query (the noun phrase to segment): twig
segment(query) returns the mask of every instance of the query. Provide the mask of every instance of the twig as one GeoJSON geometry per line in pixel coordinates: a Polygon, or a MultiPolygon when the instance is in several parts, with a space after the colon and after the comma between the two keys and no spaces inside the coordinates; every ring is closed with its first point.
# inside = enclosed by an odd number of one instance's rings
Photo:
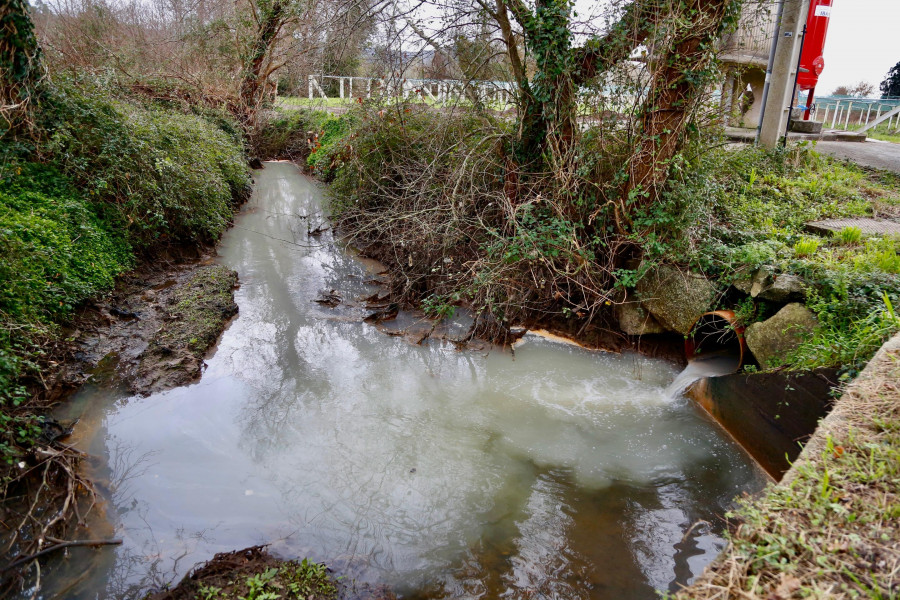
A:
{"type": "Polygon", "coordinates": [[[37,558],[61,549],[72,547],[93,547],[109,545],[122,545],[122,539],[118,539],[106,540],[73,540],[55,544],[33,554],[23,557],[17,559],[0,569],[0,572],[5,572],[18,567],[37,558]]]}

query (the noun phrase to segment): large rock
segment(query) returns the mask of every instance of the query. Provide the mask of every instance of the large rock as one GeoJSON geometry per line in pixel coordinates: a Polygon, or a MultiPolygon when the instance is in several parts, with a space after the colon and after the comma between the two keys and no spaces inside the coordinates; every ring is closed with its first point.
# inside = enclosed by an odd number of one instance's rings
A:
{"type": "Polygon", "coordinates": [[[636,289],[642,304],[665,329],[687,335],[696,320],[708,310],[713,301],[716,291],[716,286],[703,276],[681,271],[674,267],[662,265],[639,281],[636,289]]]}
{"type": "Polygon", "coordinates": [[[791,303],[782,308],[777,314],[765,321],[752,324],[745,330],[745,338],[747,346],[763,367],[773,367],[783,360],[786,354],[798,347],[801,342],[811,336],[818,326],[818,322],[814,314],[800,303],[791,303]]]}
{"type": "Polygon", "coordinates": [[[632,301],[627,301],[616,306],[616,314],[620,328],[625,334],[635,336],[663,333],[667,330],[645,309],[639,303],[632,301]]]}
{"type": "Polygon", "coordinates": [[[804,299],[806,292],[806,285],[800,277],[793,275],[783,274],[775,277],[773,282],[762,289],[754,296],[761,300],[769,301],[777,303],[782,303],[804,299]]]}
{"type": "Polygon", "coordinates": [[[750,271],[736,278],[733,283],[733,286],[740,291],[754,297],[763,289],[771,284],[773,280],[770,274],[765,269],[762,268],[750,271]]]}

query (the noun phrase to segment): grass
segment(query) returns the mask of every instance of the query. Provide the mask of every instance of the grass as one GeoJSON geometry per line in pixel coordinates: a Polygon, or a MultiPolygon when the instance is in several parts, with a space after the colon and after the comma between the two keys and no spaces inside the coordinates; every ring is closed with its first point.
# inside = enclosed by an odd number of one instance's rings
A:
{"type": "MultiPolygon", "coordinates": [[[[785,151],[770,152],[750,147],[710,152],[672,192],[683,196],[695,226],[667,244],[672,255],[717,279],[724,287],[762,268],[774,273],[788,273],[800,276],[810,285],[806,305],[816,313],[822,326],[783,366],[798,369],[832,366],[842,367],[848,376],[856,375],[880,344],[896,330],[896,322],[883,318],[886,298],[895,307],[900,301],[900,243],[892,238],[866,237],[852,227],[835,235],[819,236],[806,231],[807,222],[836,217],[900,217],[900,175],[868,170],[818,154],[804,143],[785,151]]],[[[769,318],[779,307],[751,300],[756,306],[756,319],[769,318]]]]}
{"type": "MultiPolygon", "coordinates": [[[[312,98],[292,96],[279,96],[275,103],[277,107],[317,109],[329,108],[350,107],[359,102],[359,98],[323,98],[319,96],[312,98]]],[[[439,102],[426,95],[423,97],[419,96],[416,100],[409,99],[401,101],[398,97],[391,101],[398,103],[411,104],[423,104],[431,106],[447,105],[452,106],[471,106],[471,101],[463,97],[451,99],[447,102],[439,102]]],[[[512,103],[497,101],[490,101],[485,103],[486,107],[493,110],[503,111],[513,107],[512,103]]]]}
{"type": "Polygon", "coordinates": [[[894,143],[900,143],[900,132],[895,131],[891,132],[884,132],[871,130],[867,133],[869,138],[882,141],[894,143]]]}
{"type": "Polygon", "coordinates": [[[276,101],[276,106],[309,108],[316,109],[327,107],[342,107],[351,106],[357,100],[354,98],[329,98],[315,97],[311,99],[306,97],[286,96],[279,96],[276,101]]]}
{"type": "Polygon", "coordinates": [[[760,499],[744,501],[730,516],[735,525],[728,548],[696,583],[676,596],[680,600],[707,600],[717,598],[828,598],[838,600],[854,598],[887,599],[900,595],[900,337],[895,337],[878,353],[858,379],[851,384],[830,415],[823,422],[783,482],[770,486],[760,499]]]}

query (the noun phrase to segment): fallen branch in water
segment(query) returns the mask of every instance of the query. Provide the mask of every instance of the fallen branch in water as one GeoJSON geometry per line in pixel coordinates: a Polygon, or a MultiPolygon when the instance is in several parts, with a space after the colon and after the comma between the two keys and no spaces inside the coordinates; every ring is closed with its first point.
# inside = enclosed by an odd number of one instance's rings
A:
{"type": "Polygon", "coordinates": [[[71,547],[95,547],[109,545],[120,545],[124,542],[119,538],[107,540],[74,540],[57,543],[42,550],[29,555],[19,558],[2,568],[0,568],[0,572],[5,572],[9,570],[14,569],[40,557],[58,550],[71,547]]]}

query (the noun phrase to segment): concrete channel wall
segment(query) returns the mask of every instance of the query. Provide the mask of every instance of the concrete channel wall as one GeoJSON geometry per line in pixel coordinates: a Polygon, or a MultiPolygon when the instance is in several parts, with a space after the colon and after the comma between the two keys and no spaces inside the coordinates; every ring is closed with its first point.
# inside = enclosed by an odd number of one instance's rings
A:
{"type": "Polygon", "coordinates": [[[861,374],[847,388],[822,421],[784,477],[739,511],[739,527],[733,530],[731,542],[697,581],[677,594],[677,600],[703,600],[741,598],[773,598],[779,600],[804,597],[824,598],[895,597],[900,590],[900,524],[891,511],[900,504],[896,462],[900,449],[900,333],[883,345],[861,374]]]}
{"type": "Polygon", "coordinates": [[[820,420],[827,415],[834,402],[832,391],[839,384],[835,369],[818,369],[810,373],[739,373],[700,380],[689,389],[688,395],[697,402],[777,481],[781,478],[801,452],[801,446],[814,432],[820,420]]]}

